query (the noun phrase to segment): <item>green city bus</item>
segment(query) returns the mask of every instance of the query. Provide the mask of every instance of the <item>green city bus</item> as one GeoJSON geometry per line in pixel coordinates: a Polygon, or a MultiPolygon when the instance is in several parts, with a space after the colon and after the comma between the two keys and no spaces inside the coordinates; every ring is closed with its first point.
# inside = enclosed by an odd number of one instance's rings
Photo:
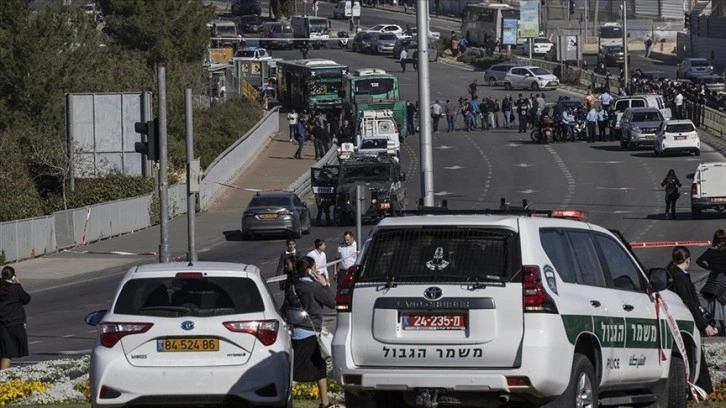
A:
{"type": "Polygon", "coordinates": [[[366,68],[354,71],[343,76],[343,105],[347,115],[353,118],[353,123],[357,123],[360,112],[368,110],[392,110],[399,129],[400,137],[404,139],[408,134],[406,115],[406,102],[400,99],[400,95],[398,79],[395,75],[389,74],[384,70],[373,68],[366,68]]]}
{"type": "Polygon", "coordinates": [[[342,108],[340,92],[342,88],[342,76],[348,72],[348,67],[328,59],[303,59],[299,60],[281,61],[277,62],[277,98],[283,107],[300,110],[333,110],[342,108]]]}

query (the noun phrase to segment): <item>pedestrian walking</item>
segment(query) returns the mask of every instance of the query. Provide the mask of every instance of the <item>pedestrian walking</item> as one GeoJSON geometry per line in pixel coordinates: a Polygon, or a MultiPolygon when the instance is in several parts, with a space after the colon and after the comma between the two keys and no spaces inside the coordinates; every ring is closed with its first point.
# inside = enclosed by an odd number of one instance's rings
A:
{"type": "Polygon", "coordinates": [[[469,84],[469,92],[471,99],[477,98],[478,84],[478,80],[475,79],[472,83],[469,84]]]}
{"type": "Polygon", "coordinates": [[[649,35],[647,35],[645,41],[644,39],[645,51],[645,57],[649,59],[650,55],[652,47],[653,42],[649,35]]]}
{"type": "Polygon", "coordinates": [[[400,51],[399,60],[402,70],[404,74],[406,71],[406,63],[408,58],[408,54],[407,50],[404,48],[400,51]]]}
{"type": "Polygon", "coordinates": [[[708,311],[717,323],[720,336],[724,336],[726,328],[726,233],[723,229],[719,229],[714,233],[711,245],[702,255],[697,258],[696,264],[709,272],[707,280],[700,292],[708,303],[708,311]]]}
{"type": "MultiPolygon", "coordinates": [[[[693,316],[694,321],[702,336],[713,336],[717,334],[717,330],[712,324],[712,318],[701,305],[695,287],[692,282],[688,269],[690,265],[691,258],[689,250],[683,246],[676,246],[672,252],[672,258],[666,268],[670,273],[672,280],[672,284],[670,290],[677,294],[690,311],[693,316]]],[[[701,388],[708,394],[712,393],[713,388],[708,369],[708,365],[705,360],[705,353],[701,349],[701,358],[700,371],[695,384],[701,388]]]]}
{"type": "Polygon", "coordinates": [[[447,119],[447,132],[451,132],[455,130],[455,125],[457,112],[457,108],[451,100],[447,99],[445,105],[445,112],[447,119]]]}
{"type": "Polygon", "coordinates": [[[598,118],[599,115],[594,106],[591,106],[589,111],[586,116],[586,119],[588,131],[588,136],[587,143],[593,143],[596,138],[596,133],[598,118]]]}
{"type": "Polygon", "coordinates": [[[290,308],[298,308],[305,311],[305,317],[296,322],[287,322],[292,324],[292,346],[294,355],[293,370],[293,381],[305,383],[315,382],[317,386],[321,402],[319,408],[328,408],[332,406],[328,398],[327,379],[327,363],[321,352],[317,337],[323,328],[323,307],[334,309],[335,305],[335,296],[327,279],[315,270],[313,260],[306,257],[297,261],[295,269],[295,278],[294,283],[286,293],[283,308],[283,316],[288,316],[286,310],[290,308]]]}
{"type": "Polygon", "coordinates": [[[457,37],[454,32],[453,30],[451,33],[451,38],[450,47],[452,54],[453,57],[457,57],[459,53],[459,42],[457,37]]]}
{"type": "Polygon", "coordinates": [[[303,59],[307,59],[307,57],[309,50],[308,41],[302,41],[302,44],[300,49],[302,56],[303,59]]]}
{"type": "Polygon", "coordinates": [[[294,110],[293,110],[287,114],[287,119],[289,126],[289,138],[290,142],[293,142],[295,138],[295,129],[297,125],[298,121],[298,113],[294,110]]]}
{"type": "Polygon", "coordinates": [[[304,117],[300,116],[294,130],[294,140],[297,142],[298,146],[294,156],[295,159],[302,159],[302,154],[307,133],[304,121],[304,117]]]}
{"type": "Polygon", "coordinates": [[[493,111],[494,119],[494,125],[495,129],[500,127],[500,120],[499,120],[501,109],[501,104],[499,100],[500,99],[495,99],[494,102],[494,107],[493,111]]]}
{"type": "Polygon", "coordinates": [[[357,243],[355,240],[351,231],[345,231],[343,235],[343,241],[338,245],[336,253],[336,259],[340,262],[334,266],[336,282],[339,287],[343,281],[344,276],[347,270],[354,265],[358,255],[357,243]]]}
{"type": "Polygon", "coordinates": [[[484,125],[480,120],[481,116],[481,105],[477,97],[475,95],[469,103],[471,107],[472,121],[472,130],[480,127],[480,123],[483,129],[484,125]]]}
{"type": "Polygon", "coordinates": [[[678,188],[682,186],[673,169],[670,169],[661,184],[661,186],[665,188],[665,201],[666,203],[665,218],[668,218],[670,213],[670,219],[676,219],[676,202],[680,195],[678,188]]]}
{"type": "Polygon", "coordinates": [[[27,318],[24,306],[28,304],[31,299],[31,295],[24,290],[17,277],[14,268],[8,266],[4,266],[0,274],[1,279],[0,286],[0,370],[9,369],[13,359],[25,357],[29,355],[28,341],[26,329],[27,318]]]}
{"type": "Polygon", "coordinates": [[[416,132],[415,116],[417,111],[416,106],[408,99],[406,103],[406,109],[407,121],[408,133],[413,136],[416,132]]]}
{"type": "Polygon", "coordinates": [[[527,116],[529,109],[529,103],[527,99],[523,98],[522,94],[519,94],[519,98],[517,102],[517,108],[519,125],[519,129],[518,133],[527,133],[527,116]]]}
{"type": "Polygon", "coordinates": [[[432,127],[434,132],[438,132],[438,128],[439,122],[443,114],[443,110],[439,102],[439,100],[436,100],[431,106],[432,127]]]}
{"type": "Polygon", "coordinates": [[[288,238],[286,241],[286,246],[284,251],[280,255],[278,264],[275,276],[287,275],[287,277],[285,281],[280,282],[280,289],[284,291],[288,286],[285,284],[292,282],[295,262],[302,256],[296,248],[296,240],[292,238],[288,238]]]}
{"type": "Polygon", "coordinates": [[[510,128],[512,124],[512,100],[511,95],[507,94],[502,101],[501,108],[503,120],[503,128],[510,128]]]}
{"type": "Polygon", "coordinates": [[[308,123],[308,129],[315,148],[315,160],[319,160],[323,158],[329,149],[330,137],[327,131],[319,124],[314,121],[308,123]]]}
{"type": "Polygon", "coordinates": [[[315,267],[318,273],[322,274],[329,282],[329,274],[327,264],[327,256],[325,251],[326,247],[326,242],[321,239],[316,239],[314,243],[314,249],[309,252],[306,256],[311,257],[315,262],[315,267]]]}

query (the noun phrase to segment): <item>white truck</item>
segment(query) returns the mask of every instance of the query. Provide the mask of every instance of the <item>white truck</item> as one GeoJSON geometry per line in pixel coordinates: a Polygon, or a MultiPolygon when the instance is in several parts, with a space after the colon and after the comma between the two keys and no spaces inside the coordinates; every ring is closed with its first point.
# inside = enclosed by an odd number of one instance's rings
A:
{"type": "Polygon", "coordinates": [[[393,111],[386,108],[386,110],[365,110],[361,112],[357,126],[356,137],[356,147],[359,152],[376,153],[386,153],[398,157],[400,154],[400,135],[393,111]]]}
{"type": "Polygon", "coordinates": [[[701,211],[708,209],[712,209],[721,212],[726,211],[726,162],[710,162],[699,164],[695,173],[689,174],[687,178],[692,179],[691,192],[691,206],[692,216],[695,220],[701,218],[701,211]]]}
{"type": "MultiPolygon", "coordinates": [[[[295,39],[301,39],[308,40],[311,44],[313,48],[326,47],[330,38],[330,31],[331,23],[326,17],[306,16],[293,16],[291,22],[292,29],[295,39]]],[[[296,46],[302,46],[301,41],[296,41],[296,46]]]]}

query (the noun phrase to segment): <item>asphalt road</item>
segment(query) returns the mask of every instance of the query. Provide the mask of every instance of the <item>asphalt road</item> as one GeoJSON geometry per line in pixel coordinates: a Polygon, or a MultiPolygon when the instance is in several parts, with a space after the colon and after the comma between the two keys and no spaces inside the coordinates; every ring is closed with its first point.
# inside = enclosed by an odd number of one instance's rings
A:
{"type": "MultiPolygon", "coordinates": [[[[619,230],[631,241],[697,240],[710,239],[715,229],[724,227],[726,216],[700,220],[691,220],[688,197],[684,195],[678,203],[678,220],[663,220],[664,196],[660,183],[669,168],[673,168],[684,184],[683,193],[688,191],[687,173],[693,172],[699,162],[723,160],[722,156],[705,146],[700,157],[685,156],[655,157],[650,150],[622,151],[616,143],[573,143],[542,146],[529,142],[529,136],[511,129],[484,132],[435,133],[433,137],[434,189],[437,200],[447,198],[450,207],[459,209],[497,207],[501,196],[515,204],[526,198],[534,208],[576,208],[589,212],[588,221],[619,230]]],[[[34,316],[28,330],[32,340],[30,361],[87,354],[94,343],[95,330],[82,322],[87,312],[108,307],[114,295],[120,273],[37,294],[27,309],[30,316],[34,316]]],[[[284,240],[250,241],[224,241],[199,255],[199,260],[244,262],[259,265],[266,276],[273,276],[279,253],[284,249],[284,240]]],[[[370,56],[337,49],[311,50],[309,57],[330,58],[354,68],[377,67],[398,74],[403,98],[417,100],[417,76],[411,69],[401,75],[399,65],[389,56],[370,56]]],[[[430,64],[430,86],[432,99],[457,98],[465,94],[467,84],[482,75],[456,65],[439,62],[430,64]]],[[[420,194],[419,167],[419,135],[408,138],[402,149],[402,165],[407,174],[409,207],[413,207],[420,194]]],[[[330,258],[346,227],[315,227],[313,234],[298,241],[299,250],[310,250],[316,237],[328,240],[328,254],[330,258]]],[[[365,8],[364,25],[382,22],[413,23],[415,17],[365,8]]],[[[636,250],[645,267],[664,266],[668,261],[670,248],[636,250]]],[[[213,218],[215,224],[204,226],[230,232],[238,225],[239,211],[230,211],[213,218]]],[[[479,93],[501,99],[507,92],[500,88],[481,88],[479,93]]],[[[443,32],[455,24],[433,18],[432,29],[443,32]]],[[[280,51],[272,55],[284,58],[300,58],[298,51],[280,51]]],[[[547,100],[554,100],[566,91],[548,91],[547,100]]],[[[698,256],[704,248],[692,248],[693,256],[698,256]]],[[[325,15],[328,4],[321,3],[321,15],[325,15]]],[[[362,233],[365,238],[371,227],[367,225],[362,233]]],[[[276,284],[271,289],[279,296],[276,284]]],[[[159,244],[150,242],[149,248],[159,244]]]]}

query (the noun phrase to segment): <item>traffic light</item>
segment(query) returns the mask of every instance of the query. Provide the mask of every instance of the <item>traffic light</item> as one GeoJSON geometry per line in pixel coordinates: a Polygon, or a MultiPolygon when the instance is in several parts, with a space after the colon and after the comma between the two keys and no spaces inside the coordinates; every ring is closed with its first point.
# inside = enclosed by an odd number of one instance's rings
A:
{"type": "Polygon", "coordinates": [[[690,22],[690,13],[686,12],[684,12],[684,28],[687,29],[689,28],[690,22]]]}
{"type": "Polygon", "coordinates": [[[569,14],[571,15],[575,14],[575,4],[574,0],[570,0],[569,3],[569,14]]]}
{"type": "Polygon", "coordinates": [[[134,128],[136,132],[146,136],[146,141],[136,142],[134,147],[136,152],[147,155],[147,159],[158,162],[160,153],[159,144],[159,124],[158,117],[152,121],[142,122],[136,122],[134,128]]]}

